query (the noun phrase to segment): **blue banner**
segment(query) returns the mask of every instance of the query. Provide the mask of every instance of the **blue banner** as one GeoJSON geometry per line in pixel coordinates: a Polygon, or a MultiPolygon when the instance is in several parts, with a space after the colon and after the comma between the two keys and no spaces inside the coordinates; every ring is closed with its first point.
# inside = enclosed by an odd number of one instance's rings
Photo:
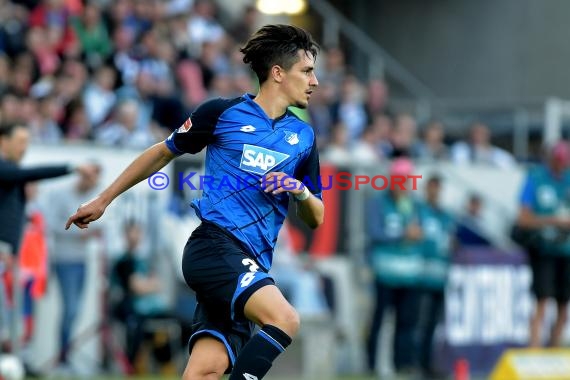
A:
{"type": "Polygon", "coordinates": [[[507,252],[487,247],[465,249],[457,252],[450,270],[446,294],[445,321],[436,352],[436,360],[438,367],[448,373],[452,372],[456,362],[461,359],[467,359],[472,374],[489,374],[505,349],[515,347],[523,347],[528,343],[530,318],[533,310],[533,300],[530,290],[532,275],[527,263],[526,255],[520,251],[511,251],[507,252]]]}

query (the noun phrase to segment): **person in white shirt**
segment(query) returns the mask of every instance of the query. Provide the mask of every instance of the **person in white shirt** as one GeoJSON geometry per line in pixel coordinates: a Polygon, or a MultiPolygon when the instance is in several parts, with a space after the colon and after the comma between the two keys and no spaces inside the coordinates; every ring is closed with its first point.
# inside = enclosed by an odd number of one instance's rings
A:
{"type": "Polygon", "coordinates": [[[334,165],[346,165],[350,163],[352,159],[348,147],[348,133],[347,128],[341,121],[332,126],[330,133],[330,139],[329,144],[325,147],[321,156],[322,161],[331,163],[334,165]]]}
{"type": "Polygon", "coordinates": [[[475,122],[470,129],[470,138],[468,142],[459,142],[453,145],[451,151],[451,158],[454,163],[461,164],[467,164],[467,163],[487,165],[505,169],[514,167],[516,164],[514,157],[506,151],[491,144],[489,128],[484,124],[480,122],[475,122]]]}
{"type": "Polygon", "coordinates": [[[438,121],[432,121],[426,125],[423,135],[423,139],[418,148],[418,158],[422,160],[430,161],[447,160],[449,157],[449,150],[444,141],[445,137],[444,125],[438,121]]]}
{"type": "Polygon", "coordinates": [[[60,347],[59,366],[61,370],[73,370],[69,367],[68,356],[73,326],[80,309],[86,275],[86,244],[90,241],[101,237],[103,225],[95,226],[89,229],[81,230],[65,231],[61,226],[67,218],[68,214],[74,212],[78,204],[82,204],[95,197],[99,192],[99,181],[102,168],[94,163],[94,169],[88,172],[81,173],[77,181],[72,186],[68,183],[55,189],[49,194],[47,199],[49,207],[46,207],[46,218],[49,236],[52,243],[50,251],[50,260],[59,283],[61,291],[63,311],[59,326],[59,340],[60,347]]]}
{"type": "Polygon", "coordinates": [[[381,131],[373,124],[369,124],[364,130],[362,135],[351,147],[351,155],[354,162],[360,165],[367,166],[378,163],[382,158],[376,148],[379,143],[380,143],[381,137],[379,133],[381,131]]]}
{"type": "Polygon", "coordinates": [[[116,101],[116,96],[113,90],[115,85],[116,77],[115,71],[110,66],[101,66],[96,72],[94,77],[87,86],[83,94],[83,100],[86,107],[87,116],[90,122],[93,126],[97,126],[103,122],[110,112],[116,101]]]}
{"type": "Polygon", "coordinates": [[[96,133],[96,141],[104,145],[108,145],[139,149],[144,149],[156,141],[150,131],[146,130],[140,130],[136,129],[139,109],[137,101],[127,100],[117,106],[117,109],[113,118],[109,123],[100,127],[96,133]]]}

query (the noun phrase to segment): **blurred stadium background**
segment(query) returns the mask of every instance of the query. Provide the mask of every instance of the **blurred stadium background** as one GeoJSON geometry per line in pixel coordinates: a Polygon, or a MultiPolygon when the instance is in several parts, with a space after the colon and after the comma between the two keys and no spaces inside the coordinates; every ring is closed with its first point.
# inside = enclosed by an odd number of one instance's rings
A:
{"type": "MultiPolygon", "coordinates": [[[[257,90],[253,76],[242,63],[238,48],[257,27],[267,23],[292,23],[310,30],[322,46],[316,73],[321,85],[307,111],[295,110],[313,125],[319,142],[323,173],[385,174],[393,158],[409,155],[423,179],[435,173],[443,178],[443,205],[459,220],[469,219],[483,243],[455,251],[446,291],[445,314],[435,333],[434,364],[447,377],[457,376],[457,362],[467,360],[471,376],[486,378],[507,348],[527,346],[533,302],[529,289],[531,278],[524,252],[510,240],[510,229],[516,215],[522,183],[529,164],[541,161],[544,148],[567,136],[570,114],[570,51],[567,46],[569,1],[496,0],[492,1],[358,0],[230,0],[0,0],[0,114],[2,121],[23,120],[30,128],[33,142],[23,164],[97,161],[103,168],[99,186],[106,186],[143,148],[163,139],[182,124],[197,105],[210,97],[239,95],[257,90]],[[479,143],[493,148],[487,157],[479,159],[468,150],[479,143]],[[468,202],[473,196],[481,202],[470,215],[468,202]]],[[[149,325],[147,347],[136,366],[138,373],[175,378],[185,363],[187,330],[195,301],[182,280],[179,261],[185,241],[198,223],[187,202],[201,192],[177,187],[178,172],[200,171],[203,155],[180,158],[164,170],[171,180],[169,188],[157,192],[145,181],[113,203],[102,222],[103,234],[85,240],[87,279],[78,318],[73,326],[73,347],[70,358],[75,376],[126,376],[121,325],[109,312],[113,297],[110,274],[113,263],[126,249],[123,224],[134,219],[143,229],[139,250],[160,279],[160,294],[172,316],[149,325]],[[156,345],[165,339],[171,360],[162,365],[156,345]]],[[[366,340],[374,305],[373,273],[367,262],[366,200],[372,189],[366,186],[360,191],[326,191],[327,223],[313,234],[291,220],[276,253],[276,273],[301,311],[304,326],[299,339],[277,363],[269,378],[355,378],[366,374],[366,340]],[[298,297],[304,291],[315,297],[298,297]]],[[[71,375],[57,372],[58,324],[61,318],[61,299],[56,277],[49,273],[46,292],[35,300],[33,335],[17,351],[33,372],[57,378],[71,375]]],[[[76,177],[40,182],[37,198],[30,202],[45,216],[48,258],[54,253],[52,230],[64,225],[50,225],[52,192],[73,186],[76,177]]],[[[382,325],[378,372],[387,378],[393,374],[391,339],[395,320],[389,312],[382,325]]],[[[547,332],[553,321],[554,305],[550,305],[544,328],[547,332]]],[[[416,196],[423,199],[425,183],[420,179],[416,196]]],[[[570,328],[565,328],[564,343],[570,345],[570,328]]],[[[26,328],[23,319],[16,332],[23,335],[26,328]]]]}

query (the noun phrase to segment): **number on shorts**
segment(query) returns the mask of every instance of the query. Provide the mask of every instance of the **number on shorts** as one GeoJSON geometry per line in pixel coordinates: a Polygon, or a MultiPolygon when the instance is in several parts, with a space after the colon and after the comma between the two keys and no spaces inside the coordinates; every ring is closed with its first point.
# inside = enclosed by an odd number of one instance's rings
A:
{"type": "Polygon", "coordinates": [[[259,268],[259,267],[255,262],[255,261],[249,258],[246,258],[242,260],[242,264],[246,266],[249,265],[249,271],[252,272],[256,272],[259,268]]]}
{"type": "Polygon", "coordinates": [[[250,272],[245,274],[240,282],[240,287],[245,287],[249,285],[254,278],[255,277],[255,273],[259,268],[259,266],[252,259],[246,258],[242,260],[242,264],[250,267],[248,268],[250,272]]]}

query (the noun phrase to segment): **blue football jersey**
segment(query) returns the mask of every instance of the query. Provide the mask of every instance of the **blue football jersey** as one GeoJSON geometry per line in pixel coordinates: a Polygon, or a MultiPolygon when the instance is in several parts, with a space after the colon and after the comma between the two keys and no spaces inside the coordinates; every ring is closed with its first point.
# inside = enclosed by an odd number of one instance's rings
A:
{"type": "Polygon", "coordinates": [[[254,95],[246,94],[236,99],[214,99],[206,102],[197,108],[183,125],[166,139],[166,145],[174,154],[197,153],[207,146],[205,165],[205,176],[209,183],[204,183],[202,197],[193,201],[192,205],[200,219],[208,221],[221,227],[241,241],[248,252],[263,268],[269,271],[278,234],[287,214],[289,202],[289,192],[273,195],[262,190],[261,181],[267,173],[279,171],[304,182],[314,195],[321,198],[319,157],[313,128],[289,111],[277,119],[270,119],[259,105],[253,101],[254,95]]]}

